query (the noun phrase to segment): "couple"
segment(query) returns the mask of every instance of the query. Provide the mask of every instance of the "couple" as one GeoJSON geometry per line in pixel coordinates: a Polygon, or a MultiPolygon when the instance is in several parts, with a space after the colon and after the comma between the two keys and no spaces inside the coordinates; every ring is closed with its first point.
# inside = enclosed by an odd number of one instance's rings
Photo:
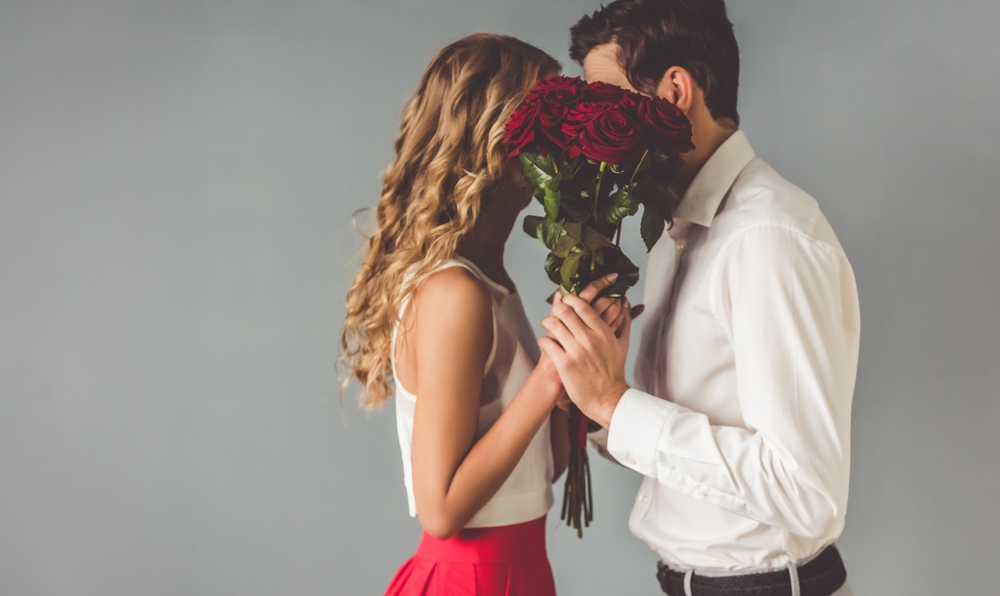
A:
{"type": "Polygon", "coordinates": [[[675,223],[652,250],[645,272],[645,314],[634,388],[627,385],[624,368],[631,322],[644,308],[599,296],[612,279],[598,280],[578,296],[556,297],[541,340],[537,340],[503,264],[504,244],[532,194],[515,160],[507,160],[503,143],[505,122],[538,80],[559,74],[557,60],[518,39],[486,34],[471,35],[446,47],[433,59],[405,111],[394,162],[385,172],[376,230],[349,296],[343,348],[371,408],[387,400],[394,389],[408,505],[425,530],[416,554],[398,570],[386,594],[554,595],[555,589],[545,549],[545,516],[553,502],[551,486],[568,465],[567,397],[601,427],[590,438],[604,455],[644,476],[628,525],[661,558],[656,576],[665,594],[679,595],[851,595],[835,541],[843,530],[848,492],[850,416],[858,353],[859,314],[854,277],[846,256],[815,200],[756,158],[737,122],[738,48],[723,0],[616,0],[572,27],[571,57],[582,64],[585,77],[668,99],[692,121],[694,145],[672,187],[675,223]]]}

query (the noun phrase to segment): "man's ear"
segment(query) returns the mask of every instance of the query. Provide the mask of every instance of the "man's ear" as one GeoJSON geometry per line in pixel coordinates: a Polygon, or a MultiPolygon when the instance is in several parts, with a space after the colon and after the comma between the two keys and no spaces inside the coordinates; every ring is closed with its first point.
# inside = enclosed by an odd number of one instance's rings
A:
{"type": "Polygon", "coordinates": [[[658,85],[656,92],[657,96],[667,99],[687,114],[693,105],[696,89],[696,85],[690,73],[685,69],[679,66],[673,66],[665,72],[658,85]]]}

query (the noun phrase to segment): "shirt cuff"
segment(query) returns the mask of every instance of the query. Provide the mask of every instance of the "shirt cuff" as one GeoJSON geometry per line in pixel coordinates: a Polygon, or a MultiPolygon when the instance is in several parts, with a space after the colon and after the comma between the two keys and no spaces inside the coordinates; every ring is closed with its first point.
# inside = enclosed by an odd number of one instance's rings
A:
{"type": "Polygon", "coordinates": [[[676,409],[675,405],[668,401],[648,394],[630,387],[624,394],[614,410],[609,427],[607,446],[609,452],[619,462],[645,476],[657,478],[656,457],[662,431],[667,421],[676,409]]]}
{"type": "Polygon", "coordinates": [[[604,428],[600,428],[599,430],[588,433],[588,437],[590,446],[598,451],[601,456],[613,461],[617,462],[607,450],[608,431],[604,428]]]}

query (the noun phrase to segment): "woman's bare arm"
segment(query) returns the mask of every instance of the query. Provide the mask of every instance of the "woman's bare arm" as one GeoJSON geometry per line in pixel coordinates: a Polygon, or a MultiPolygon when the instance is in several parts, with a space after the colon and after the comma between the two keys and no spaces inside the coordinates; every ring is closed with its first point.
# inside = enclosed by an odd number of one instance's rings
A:
{"type": "Polygon", "coordinates": [[[555,401],[562,393],[561,384],[548,358],[543,358],[491,428],[476,442],[483,373],[492,343],[492,299],[483,284],[463,268],[450,268],[431,275],[421,283],[413,299],[412,325],[407,341],[411,341],[416,365],[416,402],[412,443],[413,486],[418,515],[425,530],[436,537],[445,538],[457,532],[487,503],[511,473],[532,439],[551,414],[555,401]]]}

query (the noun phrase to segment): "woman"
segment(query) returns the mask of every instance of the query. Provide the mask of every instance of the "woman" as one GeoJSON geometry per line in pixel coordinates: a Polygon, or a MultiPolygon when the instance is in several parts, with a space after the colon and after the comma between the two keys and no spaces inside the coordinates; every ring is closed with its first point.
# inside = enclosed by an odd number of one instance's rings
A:
{"type": "MultiPolygon", "coordinates": [[[[564,392],[551,361],[539,357],[536,339],[503,262],[504,245],[520,213],[532,196],[516,161],[508,162],[503,144],[505,122],[538,80],[558,74],[561,66],[544,52],[511,37],[477,33],[450,44],[432,59],[405,111],[394,162],[385,172],[381,199],[377,208],[377,230],[369,240],[366,257],[348,295],[348,309],[342,340],[344,355],[364,389],[363,406],[374,408],[390,398],[390,377],[395,385],[397,422],[410,514],[417,516],[425,530],[416,554],[399,569],[386,594],[554,594],[554,583],[545,550],[545,516],[553,500],[551,484],[565,468],[568,450],[565,413],[556,406],[564,392]]],[[[620,304],[605,299],[597,304],[607,322],[621,324],[620,304]]],[[[584,296],[592,299],[603,286],[599,282],[584,296]]]]}

